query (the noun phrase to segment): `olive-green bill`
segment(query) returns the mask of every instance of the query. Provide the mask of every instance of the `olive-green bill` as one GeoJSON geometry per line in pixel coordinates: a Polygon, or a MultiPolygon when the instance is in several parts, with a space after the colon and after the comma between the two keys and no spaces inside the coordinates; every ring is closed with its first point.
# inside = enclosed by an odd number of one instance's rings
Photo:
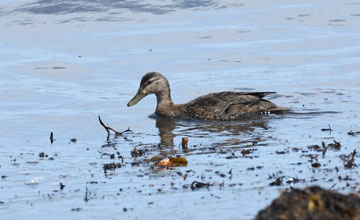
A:
{"type": "Polygon", "coordinates": [[[128,107],[132,106],[136,104],[143,98],[147,95],[147,94],[141,91],[141,89],[139,89],[136,95],[129,101],[127,105],[128,107]]]}

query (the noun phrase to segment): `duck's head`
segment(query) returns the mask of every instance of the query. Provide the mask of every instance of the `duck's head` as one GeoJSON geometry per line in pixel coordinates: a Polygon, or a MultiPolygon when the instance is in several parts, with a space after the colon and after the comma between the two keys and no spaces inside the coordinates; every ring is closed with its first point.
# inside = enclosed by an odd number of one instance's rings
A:
{"type": "Polygon", "coordinates": [[[147,95],[150,94],[159,94],[167,90],[169,90],[169,84],[167,80],[162,74],[155,72],[149,72],[144,75],[141,80],[139,89],[138,90],[135,96],[129,101],[127,105],[128,107],[132,106],[136,104],[143,98],[147,95]]]}

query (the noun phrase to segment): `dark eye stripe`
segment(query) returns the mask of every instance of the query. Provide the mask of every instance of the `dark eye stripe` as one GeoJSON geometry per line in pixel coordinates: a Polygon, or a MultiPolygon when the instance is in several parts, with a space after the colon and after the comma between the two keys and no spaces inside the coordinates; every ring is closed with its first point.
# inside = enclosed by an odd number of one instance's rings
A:
{"type": "Polygon", "coordinates": [[[141,84],[144,84],[152,78],[156,76],[156,73],[154,72],[150,72],[152,73],[149,73],[144,76],[143,77],[141,81],[141,84]]]}

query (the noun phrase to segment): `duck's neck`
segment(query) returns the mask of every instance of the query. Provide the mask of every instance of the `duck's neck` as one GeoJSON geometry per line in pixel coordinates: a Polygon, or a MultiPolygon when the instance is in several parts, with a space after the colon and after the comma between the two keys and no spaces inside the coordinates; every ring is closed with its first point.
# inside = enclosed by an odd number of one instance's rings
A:
{"type": "Polygon", "coordinates": [[[158,115],[167,116],[169,117],[174,116],[174,108],[175,106],[173,102],[172,101],[170,93],[170,88],[167,88],[158,93],[156,93],[157,101],[157,105],[156,112],[158,115]]]}

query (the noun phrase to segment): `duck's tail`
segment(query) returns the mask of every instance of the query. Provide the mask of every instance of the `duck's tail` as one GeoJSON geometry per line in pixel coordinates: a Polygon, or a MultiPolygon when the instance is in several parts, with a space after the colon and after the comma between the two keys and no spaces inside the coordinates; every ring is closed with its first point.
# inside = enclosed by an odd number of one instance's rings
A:
{"type": "Polygon", "coordinates": [[[284,114],[290,111],[292,109],[285,107],[278,106],[274,108],[272,108],[267,110],[268,113],[275,114],[284,114]]]}

